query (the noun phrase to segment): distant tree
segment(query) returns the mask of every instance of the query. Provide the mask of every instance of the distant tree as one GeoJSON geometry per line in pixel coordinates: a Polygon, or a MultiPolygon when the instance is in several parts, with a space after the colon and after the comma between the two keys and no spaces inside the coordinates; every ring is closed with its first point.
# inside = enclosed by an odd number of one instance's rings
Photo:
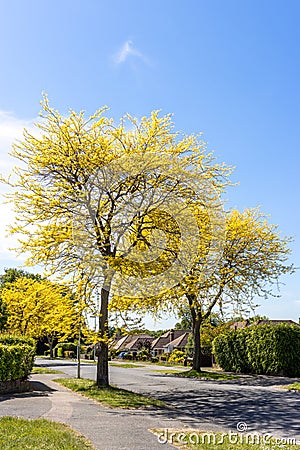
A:
{"type": "Polygon", "coordinates": [[[77,333],[78,323],[79,318],[71,295],[67,292],[65,287],[51,282],[47,280],[38,280],[28,277],[19,276],[12,282],[7,281],[1,291],[1,298],[5,303],[7,310],[8,316],[6,324],[7,331],[36,338],[47,337],[51,355],[53,346],[54,340],[58,338],[64,340],[77,333]]]}
{"type": "Polygon", "coordinates": [[[14,282],[20,277],[27,277],[25,278],[40,280],[41,276],[37,274],[33,274],[25,271],[21,269],[13,268],[4,268],[4,274],[0,275],[0,331],[4,331],[6,327],[8,319],[9,314],[7,306],[3,300],[1,296],[1,290],[5,287],[9,287],[10,284],[14,282]]]}
{"type": "Polygon", "coordinates": [[[187,330],[192,329],[192,317],[190,309],[187,305],[181,305],[179,308],[177,315],[178,319],[180,319],[180,321],[175,324],[174,328],[176,329],[187,330]]]}
{"type": "Polygon", "coordinates": [[[260,320],[268,320],[270,319],[266,316],[256,315],[255,316],[248,318],[249,323],[253,323],[260,320]]]}
{"type": "Polygon", "coordinates": [[[41,280],[42,278],[40,274],[35,274],[25,271],[21,269],[13,268],[5,268],[4,270],[4,274],[0,275],[0,290],[8,284],[11,283],[15,282],[19,277],[28,278],[34,280],[41,280]]]}
{"type": "Polygon", "coordinates": [[[143,350],[143,349],[148,351],[149,353],[151,349],[151,341],[148,339],[144,339],[137,343],[137,346],[138,350],[143,350]]]}

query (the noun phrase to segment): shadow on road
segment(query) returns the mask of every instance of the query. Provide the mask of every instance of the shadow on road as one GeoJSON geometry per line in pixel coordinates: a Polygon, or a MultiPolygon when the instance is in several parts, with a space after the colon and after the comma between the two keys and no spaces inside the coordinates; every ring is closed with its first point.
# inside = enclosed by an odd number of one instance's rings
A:
{"type": "Polygon", "coordinates": [[[28,398],[37,397],[48,396],[50,392],[51,393],[56,391],[56,389],[53,389],[41,382],[35,381],[30,381],[30,386],[31,390],[26,392],[16,393],[14,393],[0,394],[0,402],[1,402],[17,398],[19,399],[22,398],[28,398]]]}
{"type": "Polygon", "coordinates": [[[300,439],[299,413],[300,409],[300,396],[298,392],[285,392],[273,390],[240,389],[231,387],[230,390],[218,388],[211,389],[203,386],[203,390],[195,385],[195,390],[176,390],[169,392],[156,394],[155,397],[169,404],[175,408],[173,416],[190,426],[197,428],[202,422],[208,422],[229,429],[236,431],[238,423],[242,422],[246,424],[248,432],[254,431],[300,439]]]}

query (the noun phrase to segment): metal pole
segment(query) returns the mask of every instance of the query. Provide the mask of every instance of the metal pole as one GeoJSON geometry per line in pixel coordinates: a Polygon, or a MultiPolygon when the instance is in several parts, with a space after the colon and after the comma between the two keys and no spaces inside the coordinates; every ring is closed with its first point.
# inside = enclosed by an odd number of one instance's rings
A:
{"type": "Polygon", "coordinates": [[[80,347],[81,331],[81,326],[79,326],[78,344],[77,347],[77,378],[81,378],[80,369],[80,347]]]}

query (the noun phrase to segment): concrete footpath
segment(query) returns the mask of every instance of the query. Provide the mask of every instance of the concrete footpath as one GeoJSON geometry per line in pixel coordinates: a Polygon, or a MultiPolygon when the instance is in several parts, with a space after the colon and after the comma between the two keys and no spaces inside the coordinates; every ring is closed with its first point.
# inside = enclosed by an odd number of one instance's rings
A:
{"type": "Polygon", "coordinates": [[[181,422],[172,417],[172,411],[156,408],[140,410],[131,410],[113,409],[104,407],[94,401],[75,393],[52,381],[60,375],[54,375],[44,374],[40,375],[32,375],[30,379],[34,391],[25,393],[0,395],[0,416],[17,416],[32,419],[43,418],[67,424],[84,435],[89,439],[96,449],[103,450],[167,450],[174,449],[173,445],[159,443],[157,436],[147,430],[154,428],[177,428],[182,429],[186,428],[181,422]]]}

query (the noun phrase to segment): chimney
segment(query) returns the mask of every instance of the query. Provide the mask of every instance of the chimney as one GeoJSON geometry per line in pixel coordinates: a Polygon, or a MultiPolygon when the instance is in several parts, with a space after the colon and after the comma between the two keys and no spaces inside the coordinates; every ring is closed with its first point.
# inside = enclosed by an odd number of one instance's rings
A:
{"type": "Polygon", "coordinates": [[[170,329],[170,342],[174,340],[174,330],[172,329],[170,329]]]}

